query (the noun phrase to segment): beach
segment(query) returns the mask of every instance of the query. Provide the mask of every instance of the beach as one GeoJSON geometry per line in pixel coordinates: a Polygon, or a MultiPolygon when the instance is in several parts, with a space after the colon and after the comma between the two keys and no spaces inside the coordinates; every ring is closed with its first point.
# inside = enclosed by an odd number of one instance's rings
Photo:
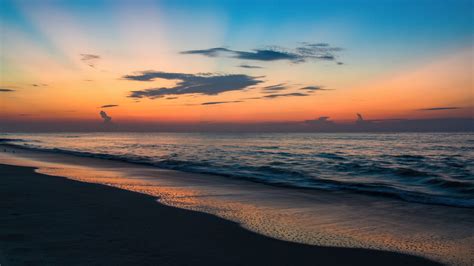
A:
{"type": "Polygon", "coordinates": [[[231,222],[206,214],[165,206],[156,202],[154,197],[97,184],[89,184],[35,173],[33,168],[1,165],[0,189],[2,214],[0,221],[0,243],[5,265],[178,265],[388,265],[436,265],[436,263],[418,257],[389,252],[360,249],[320,247],[293,243],[272,239],[246,230],[231,222]]]}
{"type": "Polygon", "coordinates": [[[46,260],[35,264],[60,265],[81,264],[116,265],[122,263],[161,265],[364,265],[418,265],[429,264],[470,265],[474,259],[470,251],[473,243],[472,224],[474,214],[471,209],[406,202],[390,198],[355,193],[306,190],[271,186],[239,179],[169,170],[127,162],[37,150],[3,143],[0,147],[0,160],[2,172],[2,209],[8,210],[3,215],[1,250],[9,265],[27,265],[29,260],[46,260]]]}

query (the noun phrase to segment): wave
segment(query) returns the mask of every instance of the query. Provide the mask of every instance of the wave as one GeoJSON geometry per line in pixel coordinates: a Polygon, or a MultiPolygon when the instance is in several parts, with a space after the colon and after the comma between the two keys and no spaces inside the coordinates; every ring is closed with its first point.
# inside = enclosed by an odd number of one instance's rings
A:
{"type": "Polygon", "coordinates": [[[0,138],[0,143],[7,143],[7,144],[11,142],[27,142],[27,140],[22,139],[18,139],[4,138],[0,138]]]}
{"type": "Polygon", "coordinates": [[[342,156],[332,153],[319,153],[314,156],[324,158],[330,159],[339,160],[346,160],[346,158],[342,156]]]}
{"type": "MultiPolygon", "coordinates": [[[[285,167],[285,163],[272,162],[268,165],[254,166],[236,164],[231,167],[218,167],[211,163],[177,159],[177,154],[171,154],[154,159],[149,157],[130,154],[124,155],[117,155],[105,153],[96,153],[55,148],[47,148],[29,145],[29,140],[1,138],[0,142],[4,145],[37,151],[71,155],[75,156],[96,158],[119,161],[187,172],[215,175],[246,180],[281,187],[290,188],[337,191],[349,191],[366,194],[390,197],[412,202],[472,208],[474,204],[474,199],[470,197],[458,197],[430,194],[398,187],[394,185],[380,182],[355,182],[344,180],[336,180],[319,177],[313,173],[312,174],[285,167]]],[[[435,186],[441,189],[445,188],[458,190],[470,196],[474,191],[471,183],[453,180],[441,179],[428,173],[404,167],[383,167],[355,162],[345,162],[346,158],[336,154],[328,153],[320,153],[315,155],[341,162],[334,167],[340,171],[355,172],[360,174],[377,175],[391,175],[401,177],[423,177],[418,182],[426,185],[435,186]]],[[[422,156],[405,157],[420,160],[422,156]]]]}

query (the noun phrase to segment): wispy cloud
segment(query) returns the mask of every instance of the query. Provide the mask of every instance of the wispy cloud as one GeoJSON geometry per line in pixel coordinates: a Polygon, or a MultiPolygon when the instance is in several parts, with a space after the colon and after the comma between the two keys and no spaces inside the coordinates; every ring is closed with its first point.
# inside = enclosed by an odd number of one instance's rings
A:
{"type": "Polygon", "coordinates": [[[113,104],[109,104],[107,105],[103,105],[98,108],[108,108],[117,107],[120,105],[113,104]]]}
{"type": "Polygon", "coordinates": [[[434,107],[432,108],[428,108],[418,109],[418,111],[436,111],[445,110],[449,110],[462,109],[459,107],[434,107]]]}
{"type": "Polygon", "coordinates": [[[235,52],[231,50],[223,47],[216,47],[214,48],[205,49],[199,50],[192,50],[182,51],[181,54],[198,54],[210,57],[217,57],[221,55],[221,53],[231,53],[235,52]]]}
{"type": "Polygon", "coordinates": [[[40,83],[42,84],[36,83],[32,84],[31,85],[31,86],[36,87],[44,87],[49,85],[45,84],[40,83]]]}
{"type": "Polygon", "coordinates": [[[157,79],[178,80],[177,84],[173,87],[169,88],[162,87],[158,88],[151,88],[143,90],[131,91],[129,97],[134,98],[148,98],[153,99],[171,95],[197,94],[210,95],[215,95],[229,91],[242,90],[261,83],[260,77],[255,77],[242,74],[231,74],[225,75],[208,73],[198,74],[173,73],[156,71],[144,71],[134,75],[127,75],[123,77],[124,79],[138,81],[151,81],[157,79]]]}
{"type": "Polygon", "coordinates": [[[303,87],[299,89],[307,92],[312,92],[322,90],[326,90],[324,89],[320,86],[305,86],[307,87],[303,87]]]}
{"type": "Polygon", "coordinates": [[[310,96],[310,94],[294,92],[294,93],[275,94],[266,95],[261,97],[262,98],[272,99],[276,98],[285,97],[301,97],[310,96]]]}
{"type": "Polygon", "coordinates": [[[244,101],[238,100],[234,101],[223,101],[207,102],[201,103],[201,105],[216,105],[220,104],[235,103],[239,103],[244,101]]]}
{"type": "Polygon", "coordinates": [[[277,91],[281,91],[287,89],[288,87],[283,83],[278,84],[269,86],[263,87],[263,92],[268,93],[272,93],[277,91]]]}
{"type": "Polygon", "coordinates": [[[327,116],[322,116],[316,119],[310,120],[306,120],[305,123],[312,125],[323,126],[332,125],[335,123],[329,119],[331,118],[327,116]]]}
{"type": "Polygon", "coordinates": [[[259,66],[244,64],[239,65],[238,67],[250,69],[261,69],[264,67],[259,66]]]}
{"type": "Polygon", "coordinates": [[[313,60],[321,60],[332,61],[336,60],[336,53],[342,50],[341,48],[333,47],[326,43],[302,43],[302,45],[293,49],[288,49],[277,46],[271,46],[267,48],[259,49],[255,49],[248,51],[233,50],[225,47],[218,47],[206,49],[181,51],[181,54],[195,54],[210,57],[218,57],[223,56],[245,60],[268,61],[286,60],[295,63],[301,63],[310,59],[313,60]]]}
{"type": "Polygon", "coordinates": [[[99,55],[89,54],[80,54],[81,58],[81,60],[89,66],[93,68],[95,68],[97,62],[101,57],[99,55]]]}

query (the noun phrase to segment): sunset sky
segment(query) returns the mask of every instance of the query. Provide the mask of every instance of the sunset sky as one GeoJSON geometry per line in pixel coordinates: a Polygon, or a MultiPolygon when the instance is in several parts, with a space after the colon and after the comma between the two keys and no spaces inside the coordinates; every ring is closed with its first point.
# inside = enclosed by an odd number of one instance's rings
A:
{"type": "Polygon", "coordinates": [[[151,122],[255,122],[302,121],[326,116],[335,121],[351,121],[359,112],[369,119],[472,118],[474,101],[473,77],[474,43],[472,0],[358,1],[170,1],[0,1],[0,119],[7,121],[102,121],[100,111],[116,123],[131,121],[151,122]]]}

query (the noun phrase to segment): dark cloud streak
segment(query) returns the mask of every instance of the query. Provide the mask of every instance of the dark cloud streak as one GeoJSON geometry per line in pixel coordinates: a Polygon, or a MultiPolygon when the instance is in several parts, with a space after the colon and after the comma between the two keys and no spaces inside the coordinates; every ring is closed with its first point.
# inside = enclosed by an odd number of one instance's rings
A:
{"type": "Polygon", "coordinates": [[[240,64],[242,65],[237,66],[241,68],[254,69],[261,69],[264,67],[259,66],[244,64],[240,64]]]}
{"type": "Polygon", "coordinates": [[[322,90],[326,90],[324,89],[320,86],[307,86],[299,89],[304,91],[311,92],[322,90]]]}
{"type": "Polygon", "coordinates": [[[271,99],[283,97],[301,97],[310,96],[309,94],[303,93],[299,93],[295,92],[293,93],[275,94],[266,95],[261,97],[262,98],[271,99]]]}
{"type": "Polygon", "coordinates": [[[430,108],[418,109],[418,111],[434,111],[447,110],[451,110],[462,109],[459,107],[432,107],[434,108],[430,108]]]}
{"type": "Polygon", "coordinates": [[[103,105],[100,107],[98,108],[108,108],[117,107],[120,105],[111,104],[107,104],[109,105],[103,105]]]}
{"type": "Polygon", "coordinates": [[[288,87],[283,83],[278,84],[269,86],[263,87],[262,91],[265,93],[273,93],[279,91],[286,90],[288,87]]]}
{"type": "Polygon", "coordinates": [[[235,103],[239,103],[244,101],[238,100],[234,101],[223,101],[207,102],[201,103],[201,105],[216,105],[220,104],[235,103]]]}

